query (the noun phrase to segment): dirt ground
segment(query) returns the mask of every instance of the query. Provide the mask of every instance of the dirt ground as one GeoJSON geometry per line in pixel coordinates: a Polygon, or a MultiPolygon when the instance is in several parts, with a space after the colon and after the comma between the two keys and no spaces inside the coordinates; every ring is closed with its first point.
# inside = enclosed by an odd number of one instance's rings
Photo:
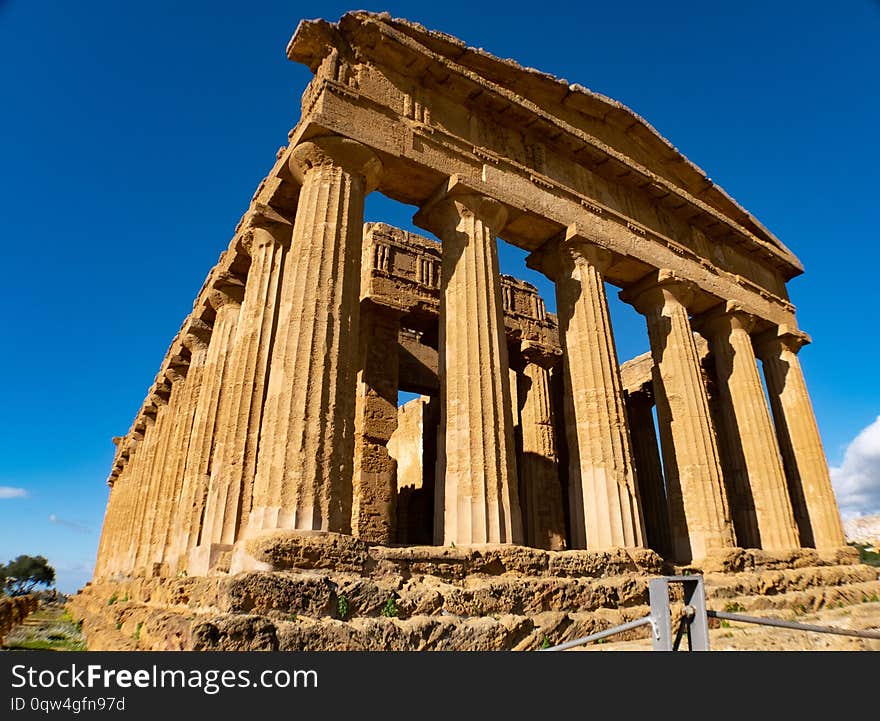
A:
{"type": "MultiPolygon", "coordinates": [[[[792,630],[732,622],[724,622],[723,626],[710,629],[710,649],[716,651],[880,651],[880,641],[792,630]]],[[[792,611],[782,613],[778,611],[765,613],[750,612],[745,615],[759,615],[801,623],[855,630],[880,631],[880,602],[869,602],[843,608],[826,608],[814,613],[799,614],[792,611]]],[[[620,642],[609,641],[594,643],[576,650],[593,651],[639,651],[651,649],[651,641],[647,637],[643,640],[620,642]]],[[[686,648],[685,640],[682,648],[686,648]]]]}

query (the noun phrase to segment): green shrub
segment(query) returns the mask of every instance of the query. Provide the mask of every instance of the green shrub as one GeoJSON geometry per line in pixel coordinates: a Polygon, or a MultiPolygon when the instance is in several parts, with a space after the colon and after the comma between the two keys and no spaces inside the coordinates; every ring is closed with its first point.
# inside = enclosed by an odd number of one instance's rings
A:
{"type": "Polygon", "coordinates": [[[396,599],[393,595],[387,599],[381,611],[381,615],[385,617],[393,618],[398,616],[399,611],[396,603],[396,599]]]}

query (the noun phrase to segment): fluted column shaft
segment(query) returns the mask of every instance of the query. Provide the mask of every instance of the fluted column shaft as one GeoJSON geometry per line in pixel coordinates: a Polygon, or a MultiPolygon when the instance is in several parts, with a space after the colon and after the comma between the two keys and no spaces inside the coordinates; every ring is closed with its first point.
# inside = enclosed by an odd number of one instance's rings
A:
{"type": "Polygon", "coordinates": [[[367,146],[332,135],[301,143],[290,156],[290,170],[302,184],[290,251],[284,266],[276,331],[259,442],[253,502],[246,535],[273,529],[321,530],[347,533],[351,532],[352,482],[354,442],[355,378],[358,348],[359,292],[364,198],[375,187],[382,166],[367,146]]]}
{"type": "Polygon", "coordinates": [[[735,487],[748,487],[753,503],[760,548],[768,550],[785,550],[799,547],[799,541],[782,464],[749,333],[754,321],[750,316],[729,307],[722,312],[713,314],[702,322],[702,330],[708,337],[714,358],[721,405],[721,415],[731,442],[737,442],[742,451],[743,466],[734,482],[735,487]]]}
{"type": "Polygon", "coordinates": [[[180,502],[186,465],[207,353],[205,325],[194,320],[190,324],[184,342],[190,350],[190,358],[175,417],[175,426],[167,457],[165,472],[167,480],[165,490],[160,499],[160,509],[154,537],[153,563],[163,563],[163,572],[174,573],[177,558],[173,556],[172,542],[174,526],[181,512],[180,502]],[[201,334],[202,338],[193,338],[193,334],[201,334]]]}
{"type": "Polygon", "coordinates": [[[558,458],[552,403],[550,393],[550,371],[546,365],[549,360],[529,355],[526,349],[526,360],[522,375],[522,391],[523,399],[520,417],[522,440],[522,456],[520,466],[520,484],[526,544],[532,547],[554,550],[563,550],[566,546],[566,539],[561,489],[557,464],[558,458]]]}
{"type": "MultiPolygon", "coordinates": [[[[188,566],[187,554],[197,545],[200,534],[217,430],[217,415],[228,370],[229,349],[239,314],[242,291],[241,284],[231,278],[225,278],[209,292],[209,300],[216,313],[207,348],[183,475],[179,506],[176,515],[170,559],[173,565],[188,566]]],[[[198,348],[206,341],[193,339],[194,347],[198,348]]]]}
{"type": "Polygon", "coordinates": [[[272,337],[285,254],[290,243],[291,223],[265,207],[259,216],[252,219],[252,225],[245,238],[245,244],[251,259],[243,300],[229,359],[229,372],[225,383],[222,406],[219,411],[220,431],[215,455],[218,460],[213,464],[201,543],[229,545],[236,541],[250,511],[257,458],[259,434],[272,345],[272,337]]]}
{"type": "Polygon", "coordinates": [[[669,512],[656,430],[652,410],[654,397],[648,392],[644,390],[626,394],[626,406],[636,474],[648,546],[665,557],[673,551],[669,523],[669,512]]]}
{"type": "Polygon", "coordinates": [[[775,329],[756,341],[756,349],[762,363],[777,436],[803,545],[813,545],[818,549],[829,549],[846,545],[841,521],[816,420],[797,353],[802,345],[809,340],[806,334],[775,329]]]}
{"type": "Polygon", "coordinates": [[[172,443],[181,399],[184,377],[178,370],[169,368],[166,372],[166,382],[171,386],[167,402],[160,407],[155,428],[157,435],[157,442],[145,499],[145,509],[135,565],[137,569],[150,577],[156,570],[154,564],[154,536],[161,511],[161,507],[168,492],[169,479],[167,472],[169,453],[172,443]]]}
{"type": "Polygon", "coordinates": [[[609,252],[575,236],[561,241],[556,252],[555,275],[560,334],[564,357],[565,415],[569,454],[569,494],[572,542],[575,548],[598,549],[619,546],[640,546],[644,544],[644,535],[616,352],[602,273],[613,259],[609,252]]]}
{"type": "Polygon", "coordinates": [[[435,491],[435,543],[442,544],[522,543],[523,538],[517,479],[510,383],[497,250],[495,238],[507,215],[501,204],[480,195],[464,193],[443,196],[417,213],[416,222],[436,234],[442,240],[441,291],[439,322],[439,363],[441,414],[438,449],[438,476],[435,491]]]}
{"type": "Polygon", "coordinates": [[[132,531],[133,513],[136,501],[135,486],[143,459],[144,437],[146,431],[153,419],[146,416],[140,420],[140,426],[134,430],[130,442],[129,458],[127,463],[115,485],[118,486],[119,498],[118,520],[112,543],[107,569],[109,573],[118,573],[131,569],[131,566],[126,566],[130,540],[132,531]]]}
{"type": "Polygon", "coordinates": [[[361,308],[361,361],[357,381],[352,528],[353,535],[366,541],[385,544],[394,543],[396,536],[397,462],[389,453],[387,444],[397,427],[397,399],[399,375],[397,346],[400,327],[400,311],[364,302],[361,308]]]}
{"type": "Polygon", "coordinates": [[[153,474],[156,452],[162,433],[161,421],[164,414],[165,400],[154,395],[153,402],[154,417],[145,416],[146,425],[143,442],[139,451],[139,462],[137,466],[137,476],[133,479],[128,542],[128,551],[124,564],[124,571],[129,574],[138,573],[142,539],[145,531],[147,506],[153,474]]]}
{"type": "Polygon", "coordinates": [[[109,488],[108,498],[96,558],[96,562],[93,577],[98,580],[106,575],[110,554],[110,550],[115,539],[116,525],[118,518],[120,493],[114,491],[117,487],[118,477],[109,488]]]}
{"type": "Polygon", "coordinates": [[[627,291],[620,296],[631,303],[645,316],[654,364],[653,368],[654,388],[661,442],[675,558],[682,562],[705,558],[710,552],[734,546],[735,541],[726,498],[715,435],[711,422],[707,396],[686,304],[692,295],[692,289],[669,272],[660,271],[656,282],[635,295],[627,291]]]}

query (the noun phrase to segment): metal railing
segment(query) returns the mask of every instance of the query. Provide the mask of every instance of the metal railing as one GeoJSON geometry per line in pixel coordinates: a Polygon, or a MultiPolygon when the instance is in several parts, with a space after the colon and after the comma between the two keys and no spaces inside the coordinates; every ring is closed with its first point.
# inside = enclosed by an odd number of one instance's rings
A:
{"type": "Polygon", "coordinates": [[[755,624],[809,632],[832,634],[867,639],[880,639],[880,631],[861,631],[816,625],[709,610],[706,606],[705,590],[702,575],[689,576],[668,576],[649,579],[649,601],[651,613],[647,616],[542,650],[547,651],[563,651],[597,641],[644,626],[651,626],[653,651],[678,651],[683,639],[687,638],[689,651],[710,651],[708,619],[713,618],[721,620],[755,624]],[[674,638],[672,632],[672,617],[669,592],[671,585],[681,585],[683,592],[683,610],[674,638]]]}

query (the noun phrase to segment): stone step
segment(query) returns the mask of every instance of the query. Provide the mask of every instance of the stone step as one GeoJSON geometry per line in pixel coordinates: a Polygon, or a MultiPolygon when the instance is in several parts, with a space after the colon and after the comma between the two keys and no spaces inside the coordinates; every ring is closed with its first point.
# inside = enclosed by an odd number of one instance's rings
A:
{"type": "MultiPolygon", "coordinates": [[[[92,649],[204,650],[315,649],[531,649],[576,638],[647,615],[647,575],[640,571],[604,577],[526,575],[523,567],[513,572],[472,574],[460,578],[457,573],[366,575],[327,570],[255,572],[202,578],[138,579],[126,582],[94,584],[70,602],[71,615],[84,620],[83,629],[92,649]]],[[[877,569],[858,565],[821,565],[775,570],[766,562],[742,572],[705,574],[709,608],[758,614],[765,611],[801,614],[827,607],[850,606],[880,598],[877,569]]],[[[646,638],[648,630],[639,628],[615,639],[646,638]]],[[[680,603],[674,604],[673,614],[680,613],[680,603]]]]}
{"type": "MultiPolygon", "coordinates": [[[[194,624],[192,646],[195,650],[250,650],[265,649],[290,651],[313,650],[469,650],[532,650],[588,635],[648,615],[648,607],[640,606],[627,609],[604,609],[591,613],[545,613],[528,616],[510,614],[467,618],[452,616],[416,616],[407,619],[389,618],[359,618],[346,622],[335,619],[299,619],[295,621],[273,621],[258,615],[225,614],[203,619],[194,624]]],[[[648,632],[643,629],[621,634],[620,639],[636,638],[648,632]]]]}
{"type": "Polygon", "coordinates": [[[821,586],[838,586],[875,580],[880,576],[880,570],[866,565],[850,565],[848,566],[825,566],[780,570],[768,570],[756,573],[718,574],[713,572],[704,576],[707,598],[730,598],[747,595],[772,595],[821,586]]]}
{"type": "Polygon", "coordinates": [[[734,612],[745,612],[769,610],[785,610],[797,613],[805,613],[827,607],[843,607],[880,600],[880,580],[864,581],[844,585],[812,588],[768,595],[745,595],[728,598],[707,598],[707,605],[710,609],[734,612]]]}
{"type": "Polygon", "coordinates": [[[664,562],[654,551],[642,548],[614,549],[603,551],[574,550],[552,551],[503,544],[474,546],[412,546],[400,547],[372,546],[352,537],[333,533],[307,534],[300,532],[278,532],[247,541],[247,549],[253,558],[277,571],[328,571],[353,573],[368,578],[432,576],[444,580],[455,581],[474,576],[520,575],[530,577],[582,577],[597,578],[633,573],[657,575],[663,572],[664,562]]]}
{"type": "Polygon", "coordinates": [[[647,577],[631,575],[600,579],[584,578],[541,578],[507,577],[469,578],[457,585],[431,577],[402,581],[393,578],[383,581],[327,574],[315,575],[287,572],[258,572],[237,575],[226,580],[216,602],[216,609],[229,613],[286,614],[347,619],[357,616],[377,617],[393,609],[399,616],[432,615],[483,616],[493,614],[530,614],[548,611],[589,611],[601,608],[627,607],[647,603],[647,577]]]}

